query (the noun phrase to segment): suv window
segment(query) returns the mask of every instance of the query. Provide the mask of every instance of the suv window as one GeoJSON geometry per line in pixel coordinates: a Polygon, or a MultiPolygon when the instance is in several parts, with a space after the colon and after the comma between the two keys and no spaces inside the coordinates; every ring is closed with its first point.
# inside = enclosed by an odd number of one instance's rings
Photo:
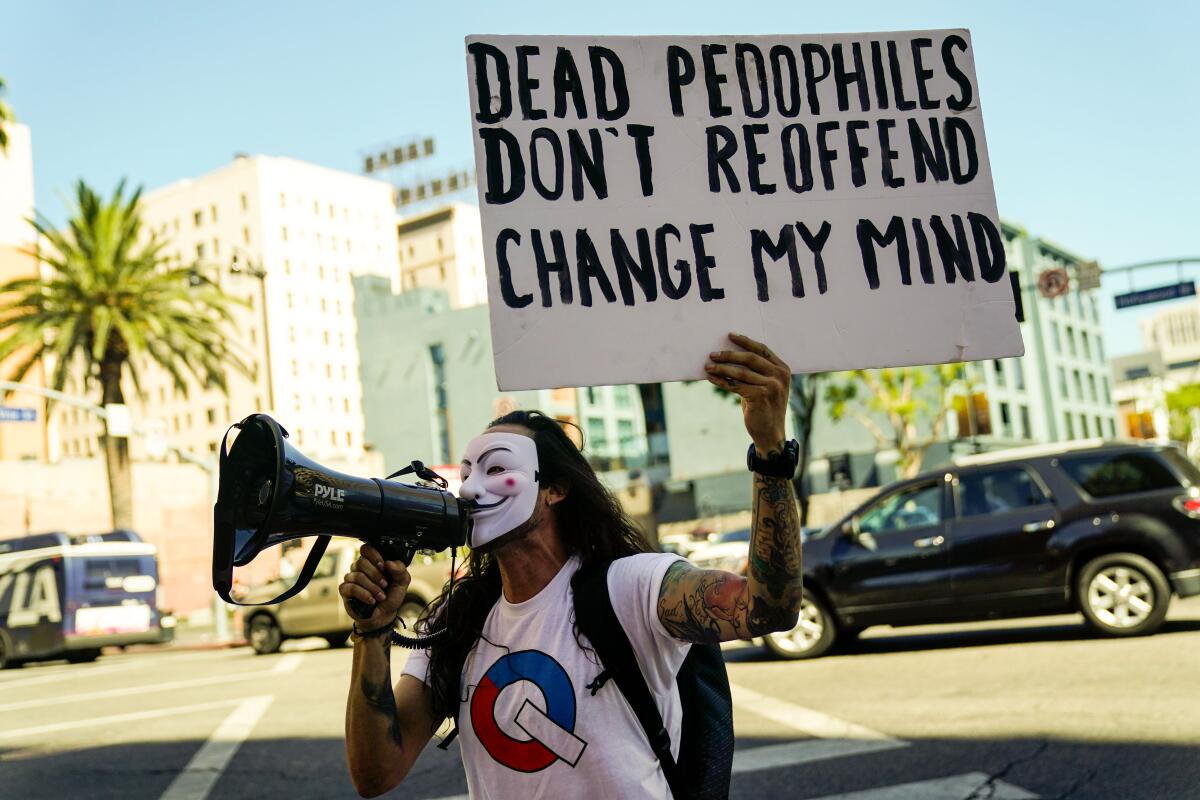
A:
{"type": "Polygon", "coordinates": [[[335,574],[336,570],[338,552],[334,551],[325,554],[320,560],[313,574],[313,578],[327,578],[331,577],[335,574]]]}
{"type": "Polygon", "coordinates": [[[882,498],[859,518],[859,531],[867,533],[875,533],[931,526],[941,522],[942,484],[938,482],[909,487],[882,498]]]}
{"type": "Polygon", "coordinates": [[[1078,457],[1060,459],[1060,465],[1083,490],[1093,497],[1101,498],[1168,488],[1180,488],[1180,481],[1162,462],[1147,453],[1101,453],[1078,457]]]}
{"type": "Polygon", "coordinates": [[[968,517],[1009,511],[1043,504],[1049,501],[1042,489],[1027,469],[1019,467],[1012,467],[982,472],[975,472],[963,475],[958,482],[958,500],[961,517],[968,517]]]}

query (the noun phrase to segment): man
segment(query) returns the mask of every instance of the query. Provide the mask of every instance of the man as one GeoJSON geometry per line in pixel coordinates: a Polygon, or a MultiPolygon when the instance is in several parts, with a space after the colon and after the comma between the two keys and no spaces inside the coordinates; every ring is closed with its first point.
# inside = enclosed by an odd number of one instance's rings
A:
{"type": "Polygon", "coordinates": [[[466,447],[460,496],[472,502],[471,558],[468,573],[433,606],[427,628],[446,631],[430,651],[414,651],[393,691],[390,669],[390,633],[410,578],[400,562],[386,562],[367,545],[340,588],[343,598],[376,604],[371,618],[356,623],[352,676],[347,709],[347,754],[352,779],[361,796],[376,796],[400,784],[443,719],[456,717],[470,794],[474,798],[667,798],[671,794],[644,732],[615,685],[595,691],[598,663],[574,627],[571,580],[580,568],[607,562],[609,594],[677,751],[682,710],[673,680],[692,643],[745,639],[794,627],[801,599],[801,551],[795,499],[789,474],[795,465],[794,448],[784,441],[790,370],[767,346],[733,333],[734,349],[712,353],[706,368],[708,380],[739,395],[754,458],[754,514],[747,576],[696,568],[677,556],[653,553],[556,421],[536,412],[515,412],[499,419],[466,447]]]}

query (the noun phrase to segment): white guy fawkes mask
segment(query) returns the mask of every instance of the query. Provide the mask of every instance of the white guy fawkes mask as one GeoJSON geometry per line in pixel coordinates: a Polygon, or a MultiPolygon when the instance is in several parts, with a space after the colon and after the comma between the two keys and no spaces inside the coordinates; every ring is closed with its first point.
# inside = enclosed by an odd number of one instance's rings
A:
{"type": "Polygon", "coordinates": [[[479,435],[468,443],[461,465],[462,484],[459,490],[459,498],[472,502],[471,527],[468,537],[469,547],[476,548],[511,532],[529,520],[535,510],[538,494],[538,458],[535,441],[526,435],[504,432],[492,432],[479,435]]]}

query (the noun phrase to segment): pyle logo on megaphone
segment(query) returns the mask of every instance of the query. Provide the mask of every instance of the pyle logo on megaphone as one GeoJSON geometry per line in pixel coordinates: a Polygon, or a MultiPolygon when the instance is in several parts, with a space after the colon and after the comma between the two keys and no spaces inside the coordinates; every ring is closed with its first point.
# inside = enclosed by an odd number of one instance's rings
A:
{"type": "Polygon", "coordinates": [[[324,485],[320,483],[314,483],[314,504],[319,506],[333,508],[339,508],[344,504],[345,498],[345,490],[343,489],[324,485]]]}

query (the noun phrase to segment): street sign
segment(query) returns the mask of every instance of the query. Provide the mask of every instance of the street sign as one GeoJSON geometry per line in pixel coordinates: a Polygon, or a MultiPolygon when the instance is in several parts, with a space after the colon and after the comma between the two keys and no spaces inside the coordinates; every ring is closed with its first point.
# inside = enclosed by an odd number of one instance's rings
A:
{"type": "Polygon", "coordinates": [[[1101,270],[1097,261],[1085,261],[1075,264],[1075,274],[1076,284],[1079,291],[1085,291],[1097,289],[1101,286],[1101,270]]]}
{"type": "Polygon", "coordinates": [[[0,423],[9,422],[28,423],[37,421],[37,412],[35,408],[3,406],[0,406],[0,423]]]}
{"type": "Polygon", "coordinates": [[[116,438],[126,438],[132,435],[132,420],[129,407],[123,404],[106,404],[105,410],[107,414],[106,421],[106,435],[116,438]]]}
{"type": "Polygon", "coordinates": [[[1065,268],[1051,268],[1043,271],[1038,277],[1038,289],[1043,298],[1052,299],[1066,293],[1070,287],[1070,278],[1065,268]]]}
{"type": "Polygon", "coordinates": [[[1196,295],[1195,281],[1187,281],[1174,284],[1114,296],[1115,305],[1118,310],[1141,305],[1149,304],[1196,295]]]}

